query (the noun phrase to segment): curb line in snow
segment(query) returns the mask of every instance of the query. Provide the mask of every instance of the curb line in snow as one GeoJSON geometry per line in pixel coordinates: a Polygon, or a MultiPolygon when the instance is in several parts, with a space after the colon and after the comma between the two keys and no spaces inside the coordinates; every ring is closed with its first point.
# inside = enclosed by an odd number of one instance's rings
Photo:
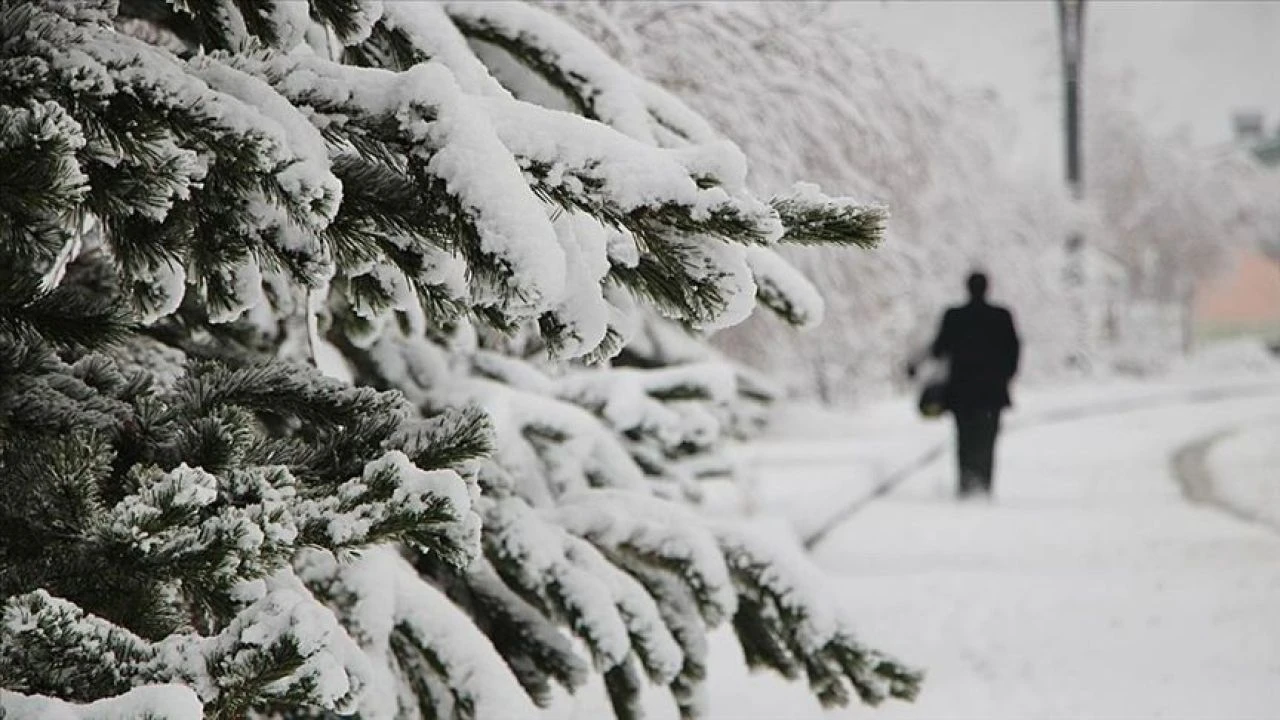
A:
{"type": "Polygon", "coordinates": [[[1208,463],[1208,454],[1217,444],[1238,434],[1244,429],[1240,425],[1217,430],[1183,445],[1174,452],[1170,459],[1171,472],[1178,483],[1185,498],[1190,502],[1224,512],[1241,521],[1260,525],[1274,532],[1280,532],[1279,528],[1268,518],[1249,511],[1223,497],[1216,487],[1215,476],[1208,463]]]}
{"type": "Polygon", "coordinates": [[[1169,458],[1171,473],[1177,481],[1184,497],[1194,504],[1210,505],[1217,509],[1231,510],[1222,503],[1215,493],[1213,487],[1213,478],[1208,466],[1207,455],[1210,449],[1218,443],[1239,431],[1236,427],[1220,429],[1180,446],[1169,458]]]}
{"type": "MultiPolygon", "coordinates": [[[[1273,382],[1198,388],[1160,397],[1151,397],[1085,404],[1080,406],[1045,411],[1037,415],[1006,424],[1006,430],[1015,432],[1026,428],[1170,406],[1204,404],[1258,395],[1280,394],[1280,383],[1273,382]]],[[[884,496],[941,457],[952,444],[950,440],[931,446],[883,478],[866,494],[856,499],[835,513],[816,530],[802,539],[804,549],[812,551],[834,531],[870,503],[884,496]]],[[[1188,496],[1192,501],[1211,503],[1245,519],[1250,519],[1213,498],[1211,478],[1206,465],[1202,471],[1204,481],[1196,480],[1198,492],[1203,492],[1204,501],[1188,496]]],[[[1220,431],[1207,438],[1200,439],[1203,446],[1198,449],[1200,463],[1204,465],[1204,454],[1210,446],[1228,435],[1231,431],[1220,431]]],[[[1194,443],[1183,447],[1174,457],[1186,450],[1195,450],[1194,443]]],[[[1183,484],[1175,460],[1175,477],[1183,484]]],[[[1194,462],[1194,452],[1185,462],[1194,462]]],[[[1188,493],[1188,485],[1183,485],[1184,494],[1188,493]]]]}

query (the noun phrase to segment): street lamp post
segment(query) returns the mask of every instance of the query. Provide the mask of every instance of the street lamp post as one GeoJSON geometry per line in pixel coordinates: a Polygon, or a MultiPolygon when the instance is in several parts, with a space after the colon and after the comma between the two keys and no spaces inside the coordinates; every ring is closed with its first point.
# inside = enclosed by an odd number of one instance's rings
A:
{"type": "Polygon", "coordinates": [[[1081,132],[1081,73],[1083,61],[1083,22],[1086,0],[1057,0],[1061,57],[1064,83],[1065,168],[1067,182],[1074,199],[1078,201],[1083,198],[1083,179],[1080,136],[1081,132]]]}
{"type": "MultiPolygon", "coordinates": [[[[1083,53],[1083,22],[1086,0],[1057,0],[1060,48],[1064,87],[1065,171],[1069,190],[1078,210],[1084,194],[1081,130],[1081,96],[1083,53]]],[[[1085,272],[1084,234],[1079,227],[1078,211],[1066,238],[1064,278],[1068,299],[1077,327],[1075,348],[1069,360],[1082,367],[1088,361],[1089,351],[1088,319],[1084,294],[1086,289],[1085,272]]]]}

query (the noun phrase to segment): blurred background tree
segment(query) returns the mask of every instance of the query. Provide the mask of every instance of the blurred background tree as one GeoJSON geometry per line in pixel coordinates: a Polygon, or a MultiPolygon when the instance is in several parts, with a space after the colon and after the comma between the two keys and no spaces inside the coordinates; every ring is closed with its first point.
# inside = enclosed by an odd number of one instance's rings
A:
{"type": "Polygon", "coordinates": [[[817,249],[787,249],[786,256],[812,277],[830,301],[824,331],[781,343],[775,322],[757,317],[715,339],[728,354],[780,374],[793,392],[831,402],[851,402],[900,389],[902,362],[926,343],[945,304],[963,299],[963,274],[972,267],[985,267],[992,276],[994,296],[1014,308],[1029,348],[1023,377],[1033,380],[1087,372],[1154,371],[1182,352],[1191,331],[1185,324],[1189,288],[1212,273],[1241,241],[1255,243],[1263,231],[1256,171],[1235,151],[1206,149],[1150,131],[1122,84],[1096,63],[1087,65],[1083,153],[1088,202],[1075,207],[1061,182],[1015,163],[1011,151],[1019,128],[1010,109],[994,93],[959,90],[909,52],[894,49],[851,21],[836,3],[753,4],[568,2],[550,5],[708,116],[748,153],[754,177],[765,187],[799,175],[856,189],[893,207],[884,248],[852,259],[817,249]],[[1080,340],[1058,330],[1075,321],[1067,304],[1064,271],[1069,259],[1062,240],[1070,227],[1082,228],[1090,240],[1083,251],[1085,341],[1095,356],[1087,367],[1070,361],[1080,340]]]}

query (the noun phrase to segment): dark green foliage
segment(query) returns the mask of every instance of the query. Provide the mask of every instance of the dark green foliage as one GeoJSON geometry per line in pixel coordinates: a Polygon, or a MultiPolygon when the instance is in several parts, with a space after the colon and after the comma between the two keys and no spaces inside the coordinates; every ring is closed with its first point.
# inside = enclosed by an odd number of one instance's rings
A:
{"type": "Polygon", "coordinates": [[[123,338],[129,326],[126,312],[110,298],[95,294],[74,286],[60,286],[51,290],[44,290],[40,277],[23,273],[20,268],[7,263],[0,270],[0,336],[12,338],[16,344],[27,345],[45,344],[64,349],[84,349],[106,346],[123,338]]]}
{"type": "Polygon", "coordinates": [[[22,152],[0,154],[0,179],[25,176],[14,196],[21,211],[0,219],[0,252],[10,255],[40,246],[46,259],[66,242],[66,222],[71,212],[92,214],[102,235],[111,238],[113,258],[127,287],[146,292],[151,276],[166,264],[185,264],[194,284],[214,310],[236,306],[235,290],[228,286],[228,267],[253,261],[280,268],[302,284],[316,282],[319,258],[282,250],[281,226],[264,225],[251,213],[253,199],[278,207],[299,229],[315,228],[317,208],[281,185],[279,173],[297,160],[264,131],[238,125],[225,97],[194,83],[178,61],[95,22],[78,19],[67,5],[54,5],[50,12],[33,5],[0,6],[0,107],[42,107],[40,120],[62,134],[28,150],[46,158],[31,175],[22,152]],[[119,73],[109,81],[94,74],[95,66],[119,73]],[[99,64],[69,61],[77,52],[99,64]],[[46,200],[32,203],[33,194],[46,200]]]}
{"type": "Polygon", "coordinates": [[[635,660],[629,659],[604,672],[605,687],[610,699],[611,705],[617,720],[639,720],[644,717],[642,692],[645,684],[644,677],[637,668],[635,660]]]}
{"type": "Polygon", "coordinates": [[[464,571],[449,567],[428,554],[416,558],[415,566],[427,577],[432,579],[476,624],[491,640],[525,690],[538,705],[546,707],[553,700],[552,681],[573,693],[587,682],[590,667],[575,652],[568,638],[541,612],[504,583],[487,560],[480,560],[464,571]]]}
{"type": "Polygon", "coordinates": [[[295,625],[278,636],[258,641],[241,642],[241,636],[252,623],[287,619],[296,609],[267,598],[253,605],[215,637],[205,638],[192,634],[174,634],[155,644],[93,616],[86,616],[82,610],[41,590],[9,598],[0,609],[0,674],[8,689],[26,693],[54,695],[82,701],[123,693],[133,686],[146,683],[183,682],[198,686],[209,675],[219,678],[216,686],[203,688],[204,717],[216,720],[244,718],[249,711],[303,705],[312,699],[318,680],[311,672],[292,677],[315,652],[315,647],[304,647],[309,630],[295,625]]]}
{"type": "Polygon", "coordinates": [[[0,643],[0,677],[4,677],[6,688],[28,693],[42,693],[84,700],[125,692],[133,685],[131,676],[153,656],[152,650],[145,641],[127,632],[103,623],[86,622],[97,644],[79,643],[79,638],[68,637],[67,626],[84,620],[84,614],[66,603],[58,603],[41,591],[22,596],[8,598],[3,608],[5,632],[0,643]]]}
{"type": "Polygon", "coordinates": [[[586,117],[598,120],[602,119],[596,108],[596,94],[585,78],[563,68],[556,53],[538,42],[538,38],[510,31],[483,18],[474,18],[463,15],[455,15],[453,19],[459,30],[469,37],[496,45],[504,49],[520,62],[536,72],[572,102],[577,112],[586,117]]]}
{"type": "Polygon", "coordinates": [[[551,168],[542,163],[523,160],[522,165],[535,182],[532,188],[547,202],[568,210],[584,212],[615,228],[627,230],[639,248],[639,258],[634,265],[613,263],[608,278],[640,296],[667,315],[698,324],[718,316],[727,304],[719,283],[727,276],[723,270],[709,269],[704,242],[690,242],[689,238],[703,235],[733,243],[763,244],[769,239],[758,219],[738,210],[719,207],[702,217],[696,215],[691,207],[674,203],[623,210],[603,191],[605,184],[597,169],[589,164],[581,167],[557,168],[558,173],[577,181],[570,186],[562,182],[552,185],[545,180],[551,168]]]}
{"type": "MultiPolygon", "coordinates": [[[[80,140],[74,123],[58,105],[5,94],[0,92],[0,140],[0,249],[11,272],[21,268],[43,266],[52,262],[59,250],[71,239],[65,221],[74,215],[87,189],[85,176],[79,172],[75,154],[80,140]]],[[[21,17],[18,13],[0,8],[0,34],[21,31],[23,26],[10,14],[21,17]]]]}
{"type": "Polygon", "coordinates": [[[394,445],[406,452],[417,467],[427,470],[454,467],[465,461],[490,455],[494,448],[494,441],[488,416],[479,408],[473,406],[448,411],[419,422],[402,424],[391,440],[394,445]]]}
{"type": "Polygon", "coordinates": [[[648,252],[642,255],[634,267],[614,266],[611,271],[612,276],[661,310],[673,316],[700,319],[713,317],[725,307],[727,301],[720,290],[717,282],[724,274],[711,273],[691,281],[687,277],[686,263],[696,263],[698,259],[696,251],[688,247],[661,244],[653,247],[646,245],[648,252]]]}
{"type": "MultiPolygon", "coordinates": [[[[244,30],[254,39],[269,46],[276,46],[281,38],[281,30],[268,12],[275,3],[270,0],[209,0],[177,3],[153,0],[121,0],[118,17],[143,19],[160,26],[180,37],[192,47],[200,47],[206,50],[233,50],[238,31],[232,24],[234,17],[227,9],[234,7],[244,22],[244,30]]],[[[322,7],[338,20],[348,19],[354,14],[352,9],[344,9],[334,2],[321,3],[322,7]]]]}
{"type": "Polygon", "coordinates": [[[610,195],[598,159],[575,166],[562,164],[555,169],[561,179],[553,184],[546,179],[552,170],[546,163],[518,157],[523,168],[534,181],[532,189],[547,202],[568,210],[579,210],[616,228],[625,228],[647,244],[648,249],[658,252],[673,238],[701,234],[741,244],[764,244],[770,241],[766,228],[761,225],[759,219],[735,208],[717,207],[701,215],[690,206],[672,202],[624,209],[610,195]],[[575,182],[565,183],[562,178],[572,178],[575,182]]]}
{"type": "Polygon", "coordinates": [[[363,67],[377,67],[396,70],[405,70],[417,64],[431,59],[426,52],[413,43],[401,29],[388,27],[385,22],[379,22],[374,25],[368,38],[363,42],[344,48],[342,58],[344,62],[363,67]]]}
{"type": "Polygon", "coordinates": [[[850,686],[863,703],[875,706],[889,697],[907,700],[914,699],[923,679],[923,674],[860,644],[847,631],[839,630],[829,636],[817,639],[802,635],[809,622],[811,609],[788,592],[792,586],[778,573],[776,559],[767,559],[754,554],[745,544],[727,542],[724,549],[739,593],[738,609],[733,618],[734,627],[749,667],[773,669],[789,678],[805,677],[816,696],[827,707],[845,706],[850,700],[850,686]]]}
{"type": "Polygon", "coordinates": [[[318,21],[332,29],[341,38],[346,38],[355,34],[363,26],[362,8],[359,0],[310,0],[309,5],[311,16],[318,21]]]}
{"type": "MultiPolygon", "coordinates": [[[[159,390],[145,373],[124,369],[103,355],[86,355],[72,366],[9,335],[0,338],[0,597],[16,597],[40,588],[92,612],[121,660],[147,646],[103,622],[108,620],[144,638],[159,640],[192,624],[212,633],[238,621],[243,605],[232,592],[238,584],[286,566],[297,548],[288,525],[297,524],[297,542],[340,548],[402,538],[448,562],[465,563],[469,553],[452,530],[460,510],[440,495],[410,503],[390,502],[402,480],[397,464],[368,464],[358,494],[343,489],[348,466],[357,476],[368,461],[401,445],[429,466],[446,467],[486,448],[487,424],[473,412],[446,416],[416,427],[399,395],[352,388],[291,365],[231,369],[211,362],[197,364],[170,389],[159,390]],[[328,523],[348,512],[373,520],[355,534],[334,535],[328,523]],[[317,462],[317,456],[342,458],[341,464],[317,462]],[[442,455],[432,456],[433,441],[441,441],[442,455]]],[[[285,638],[255,655],[209,655],[210,671],[242,678],[238,689],[228,687],[206,710],[210,717],[235,717],[263,703],[304,703],[314,689],[295,683],[287,696],[264,700],[265,687],[295,670],[303,655],[285,638]]],[[[0,659],[9,676],[33,682],[9,686],[19,691],[58,694],[60,678],[40,674],[53,657],[67,673],[100,672],[74,658],[81,636],[56,629],[66,619],[54,613],[47,642],[23,635],[24,654],[0,659]]],[[[133,684],[165,676],[172,668],[133,672],[124,666],[111,684],[85,678],[75,698],[87,700],[121,692],[133,684]]]]}
{"type": "MultiPolygon", "coordinates": [[[[558,686],[573,693],[599,671],[618,718],[640,717],[645,684],[667,686],[686,719],[702,714],[708,628],[733,617],[751,661],[795,676],[803,671],[824,703],[848,701],[847,681],[866,702],[912,694],[918,677],[840,634],[816,649],[798,643],[807,606],[787,604],[758,559],[718,547],[700,518],[651,497],[645,480],[682,481],[717,469],[676,467],[709,456],[720,436],[667,431],[723,400],[716,389],[694,379],[645,385],[642,399],[665,426],[609,427],[608,394],[570,398],[524,361],[568,351],[602,362],[623,349],[633,295],[687,326],[712,324],[748,285],[743,247],[774,242],[872,244],[884,223],[881,211],[792,197],[766,205],[686,154],[504,97],[473,98],[409,32],[364,16],[358,0],[310,0],[314,53],[287,53],[298,36],[275,0],[123,0],[116,15],[111,2],[0,3],[0,612],[0,687],[87,703],[156,682],[193,687],[210,718],[331,716],[350,710],[366,679],[345,651],[397,678],[399,710],[428,717],[481,718],[491,685],[471,682],[488,643],[454,643],[437,611],[458,608],[483,633],[529,697],[548,706],[558,686]],[[607,286],[593,311],[614,313],[598,348],[581,347],[573,294],[512,246],[526,230],[566,256],[566,273],[597,265],[584,291],[607,286]],[[467,174],[438,167],[464,165],[477,153],[518,190],[526,217],[507,218],[505,198],[467,196],[467,174]],[[565,213],[600,225],[570,240],[545,221],[565,213]],[[660,169],[653,187],[619,187],[630,162],[660,169]],[[335,348],[363,388],[314,369],[335,348]],[[556,142],[524,146],[510,127],[541,122],[556,142]],[[578,131],[590,132],[598,153],[553,157],[578,131]],[[366,628],[363,602],[394,605],[366,628]],[[483,353],[512,356],[490,373],[479,367],[483,353]],[[344,674],[351,686],[322,682],[325,672],[344,674]],[[572,638],[585,642],[592,662],[578,656],[572,638]]],[[[458,19],[458,31],[503,47],[568,94],[591,119],[605,110],[589,80],[564,69],[550,47],[482,20],[458,19]]],[[[631,354],[635,365],[657,369],[670,360],[631,354]]],[[[686,141],[690,135],[650,111],[654,123],[686,141]]]]}
{"type": "MultiPolygon", "coordinates": [[[[272,492],[295,486],[298,495],[323,501],[375,457],[402,446],[428,466],[446,467],[486,448],[487,424],[473,412],[445,416],[420,427],[408,418],[408,409],[397,395],[346,386],[299,367],[284,365],[230,369],[211,363],[198,364],[169,391],[157,391],[144,374],[123,372],[106,357],[90,355],[69,367],[48,354],[27,353],[1,341],[0,407],[6,429],[0,442],[0,469],[4,470],[2,526],[11,539],[0,548],[22,572],[5,576],[0,592],[10,595],[43,586],[109,619],[138,622],[145,614],[129,617],[133,606],[152,607],[171,581],[184,580],[189,591],[201,591],[201,601],[215,611],[225,603],[217,597],[241,576],[219,576],[219,566],[235,549],[240,525],[231,526],[224,537],[211,525],[199,542],[143,557],[130,553],[131,534],[116,539],[108,522],[126,510],[119,502],[157,486],[159,494],[147,501],[162,513],[128,525],[154,535],[212,520],[220,511],[251,508],[272,492]],[[183,487],[165,485],[164,476],[182,464],[225,476],[221,502],[195,506],[175,502],[172,495],[183,487]],[[120,609],[101,608],[103,583],[116,583],[120,609]],[[86,575],[57,567],[64,561],[98,569],[86,575]],[[432,442],[441,441],[442,454],[434,456],[432,442]]],[[[361,545],[377,539],[407,538],[442,550],[445,542],[429,528],[454,520],[454,509],[439,497],[425,509],[393,511],[353,540],[361,545]]],[[[334,513],[387,502],[399,476],[387,467],[367,475],[363,494],[343,496],[334,513]]],[[[244,556],[240,562],[264,563],[258,573],[280,565],[292,550],[291,544],[260,560],[244,556]]],[[[307,541],[327,544],[304,523],[299,527],[307,541]]]]}
{"type": "Polygon", "coordinates": [[[786,230],[780,242],[802,245],[854,245],[864,248],[874,247],[882,240],[888,213],[884,207],[873,205],[855,205],[813,201],[796,194],[773,198],[771,205],[778,213],[786,230]]]}

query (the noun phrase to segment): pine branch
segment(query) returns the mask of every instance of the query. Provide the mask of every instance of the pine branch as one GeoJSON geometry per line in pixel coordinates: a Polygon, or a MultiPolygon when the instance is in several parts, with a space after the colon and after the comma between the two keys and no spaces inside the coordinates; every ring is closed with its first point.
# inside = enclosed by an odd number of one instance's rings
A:
{"type": "Polygon", "coordinates": [[[200,413],[221,405],[236,405],[267,414],[303,419],[317,426],[347,425],[366,417],[385,418],[387,422],[406,417],[412,411],[398,393],[380,393],[368,388],[353,388],[303,367],[280,364],[262,365],[233,369],[210,363],[203,363],[194,367],[188,375],[180,381],[174,391],[177,409],[183,412],[200,413]]]}
{"type": "Polygon", "coordinates": [[[341,40],[348,40],[358,36],[368,30],[367,7],[361,0],[309,0],[309,8],[313,18],[332,29],[341,40]]]}
{"type": "Polygon", "coordinates": [[[590,668],[577,654],[569,640],[552,621],[506,586],[488,561],[482,558],[468,567],[464,573],[436,561],[428,554],[415,559],[417,569],[443,589],[450,598],[465,611],[493,643],[524,689],[540,707],[547,707],[554,699],[551,682],[556,682],[571,693],[580,689],[588,679],[590,668]]]}
{"type": "Polygon", "coordinates": [[[709,650],[705,626],[694,593],[676,571],[652,565],[632,553],[605,551],[607,556],[641,583],[655,600],[664,623],[680,646],[683,661],[679,671],[668,685],[683,719],[690,720],[705,716],[705,682],[709,650]]]}
{"type": "Polygon", "coordinates": [[[403,451],[411,458],[416,466],[426,470],[454,467],[466,461],[490,455],[494,450],[494,432],[488,416],[482,409],[473,406],[459,409],[450,409],[439,415],[420,422],[405,423],[387,441],[387,446],[403,451]]]}
{"type": "Polygon", "coordinates": [[[816,186],[800,183],[790,193],[774,198],[770,203],[779,215],[786,230],[780,242],[802,245],[853,245],[864,248],[876,247],[882,239],[888,217],[887,209],[882,206],[859,203],[848,198],[834,198],[823,195],[816,186]]]}
{"type": "Polygon", "coordinates": [[[636,662],[630,658],[604,672],[604,683],[616,720],[639,720],[644,717],[643,698],[644,679],[636,666],[636,662]]]}
{"type": "Polygon", "coordinates": [[[185,258],[195,284],[214,308],[225,313],[240,311],[246,289],[228,282],[226,264],[273,263],[290,270],[297,282],[314,283],[323,263],[317,245],[298,240],[324,222],[325,205],[309,175],[288,177],[287,169],[303,160],[283,138],[260,125],[242,123],[244,103],[193,78],[191,70],[203,68],[207,77],[215,61],[207,59],[197,68],[181,65],[170,55],[113,31],[93,17],[79,17],[62,5],[48,9],[25,6],[4,9],[0,23],[15,30],[2,52],[48,69],[46,73],[6,72],[5,89],[18,97],[57,101],[68,109],[83,130],[84,144],[77,154],[91,191],[84,198],[84,208],[98,218],[109,239],[121,239],[120,258],[127,286],[163,261],[185,258]],[[84,71],[99,80],[87,83],[76,75],[84,71]],[[144,238],[165,249],[143,248],[144,238]]]}
{"type": "Polygon", "coordinates": [[[506,584],[546,615],[565,625],[587,645],[596,669],[603,671],[620,663],[629,653],[629,642],[623,621],[613,612],[601,615],[607,595],[599,580],[575,565],[566,554],[560,529],[538,521],[521,501],[511,498],[494,502],[485,514],[486,533],[483,538],[485,556],[506,584]],[[539,542],[552,543],[552,547],[539,547],[539,542]]]}
{"type": "Polygon", "coordinates": [[[0,272],[0,336],[11,342],[46,344],[58,348],[82,350],[103,348],[123,340],[130,328],[129,317],[120,306],[108,298],[97,297],[73,287],[61,287],[48,291],[42,289],[40,278],[32,275],[21,275],[13,269],[0,272]]]}
{"type": "MultiPolygon", "coordinates": [[[[75,153],[85,142],[81,128],[58,103],[50,101],[41,103],[24,97],[27,107],[16,107],[0,104],[0,258],[5,258],[10,273],[29,266],[40,267],[51,261],[70,235],[68,218],[72,218],[88,187],[75,153]]],[[[5,28],[22,16],[17,10],[0,11],[0,28],[5,28]]]]}
{"type": "Polygon", "coordinates": [[[539,46],[536,36],[512,31],[482,15],[471,15],[454,11],[450,13],[450,17],[461,32],[468,37],[495,45],[510,53],[517,60],[535,72],[563,94],[573,105],[576,112],[585,117],[597,120],[602,119],[596,107],[595,95],[585,78],[564,70],[557,54],[551,49],[539,46]]]}
{"type": "Polygon", "coordinates": [[[801,588],[807,588],[800,579],[804,569],[796,564],[783,573],[781,557],[766,557],[759,545],[733,530],[721,533],[722,544],[739,592],[738,608],[732,621],[749,667],[774,669],[790,679],[804,673],[813,692],[825,707],[845,706],[852,700],[847,686],[851,686],[862,701],[873,706],[890,697],[909,700],[916,696],[924,674],[857,643],[838,620],[831,629],[830,610],[822,607],[801,588]]]}
{"type": "MultiPolygon", "coordinates": [[[[630,208],[617,197],[607,178],[611,157],[595,157],[576,164],[558,162],[555,166],[536,158],[518,155],[522,168],[533,181],[532,189],[545,201],[565,209],[583,212],[613,227],[625,228],[652,245],[660,244],[664,237],[672,235],[705,235],[740,244],[766,244],[772,241],[773,230],[754,208],[743,208],[727,199],[708,208],[697,208],[686,202],[660,200],[630,208]]],[[[687,170],[682,170],[686,180],[698,185],[687,170]]],[[[660,149],[647,149],[657,159],[662,157],[660,149]]],[[[614,139],[621,143],[632,142],[620,136],[614,139]]],[[[634,150],[644,147],[637,144],[634,150]]]]}
{"type": "Polygon", "coordinates": [[[689,269],[696,257],[688,248],[674,247],[663,244],[652,247],[633,267],[615,265],[609,272],[614,279],[646,300],[667,316],[688,319],[693,322],[709,320],[719,315],[727,305],[727,300],[716,281],[724,277],[723,273],[712,273],[706,276],[694,277],[689,269]]]}
{"type": "Polygon", "coordinates": [[[364,67],[374,67],[400,71],[406,70],[416,64],[429,61],[431,56],[421,48],[417,47],[402,29],[389,27],[385,20],[381,20],[371,28],[369,36],[362,42],[344,47],[342,57],[343,61],[352,65],[364,67]]]}
{"type": "Polygon", "coordinates": [[[766,205],[747,190],[744,157],[677,101],[631,75],[546,13],[527,6],[385,6],[381,21],[364,0],[311,0],[304,9],[344,46],[340,61],[288,49],[302,38],[303,7],[267,0],[167,4],[157,0],[81,3],[0,5],[0,266],[0,353],[0,476],[0,601],[0,674],[18,690],[92,702],[162,681],[195,687],[207,717],[393,712],[402,699],[429,717],[526,717],[560,685],[573,692],[594,672],[571,641],[585,642],[618,717],[638,717],[645,684],[667,686],[686,719],[704,714],[708,627],[732,617],[751,662],[805,677],[823,704],[911,696],[920,678],[910,669],[857,643],[840,623],[819,623],[826,606],[794,591],[790,560],[710,532],[696,514],[653,495],[675,495],[718,467],[714,454],[742,392],[690,371],[628,375],[630,396],[605,382],[569,389],[553,364],[539,374],[524,360],[556,352],[598,360],[618,353],[634,331],[634,297],[692,327],[724,325],[745,313],[754,276],[759,301],[804,324],[819,308],[779,263],[751,262],[776,241],[872,246],[884,229],[882,211],[799,189],[766,205]],[[568,94],[579,116],[514,100],[464,38],[496,44],[568,94]],[[201,360],[155,380],[86,351],[129,336],[134,319],[149,337],[201,360]],[[409,395],[361,388],[285,362],[302,321],[313,339],[322,330],[365,382],[409,395]],[[394,698],[365,695],[370,662],[395,683],[394,698]],[[298,289],[308,290],[307,318],[290,317],[298,289]]]}

